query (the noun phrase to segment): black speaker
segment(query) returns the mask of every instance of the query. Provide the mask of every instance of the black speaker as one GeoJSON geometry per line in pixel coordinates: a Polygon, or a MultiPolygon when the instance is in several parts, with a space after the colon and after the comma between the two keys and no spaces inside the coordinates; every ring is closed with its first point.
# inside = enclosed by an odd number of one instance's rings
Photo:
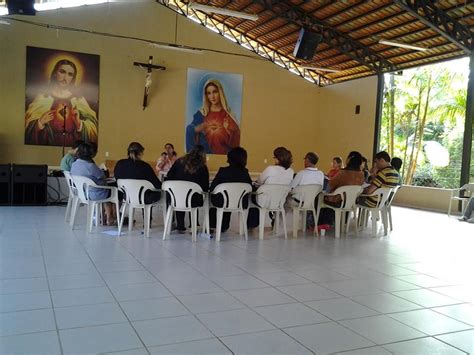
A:
{"type": "Polygon", "coordinates": [[[8,13],[11,15],[13,14],[26,15],[35,15],[36,11],[34,7],[35,0],[7,0],[8,13]]]}
{"type": "Polygon", "coordinates": [[[299,36],[294,49],[293,56],[299,59],[308,60],[312,59],[315,53],[316,49],[322,38],[322,35],[302,28],[300,31],[299,36]]]}
{"type": "Polygon", "coordinates": [[[0,205],[7,205],[11,204],[11,165],[9,164],[3,164],[1,165],[0,166],[0,205]]]}
{"type": "Polygon", "coordinates": [[[12,205],[43,205],[47,203],[47,165],[20,165],[12,164],[12,205]]]}

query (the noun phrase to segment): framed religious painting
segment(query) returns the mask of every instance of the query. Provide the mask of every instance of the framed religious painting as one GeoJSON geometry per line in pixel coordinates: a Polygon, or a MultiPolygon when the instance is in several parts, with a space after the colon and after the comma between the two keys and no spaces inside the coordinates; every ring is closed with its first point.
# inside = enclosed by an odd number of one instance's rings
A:
{"type": "Polygon", "coordinates": [[[197,144],[204,146],[206,153],[211,154],[225,155],[231,148],[240,146],[241,130],[242,92],[243,75],[237,74],[214,72],[189,68],[187,74],[187,103],[186,110],[185,143],[186,151],[190,151],[197,144]]]}
{"type": "Polygon", "coordinates": [[[97,55],[73,52],[61,50],[32,47],[27,47],[26,66],[25,129],[24,134],[25,144],[34,145],[61,146],[72,146],[75,141],[79,140],[97,144],[98,140],[99,104],[99,77],[100,57],[97,55]]]}

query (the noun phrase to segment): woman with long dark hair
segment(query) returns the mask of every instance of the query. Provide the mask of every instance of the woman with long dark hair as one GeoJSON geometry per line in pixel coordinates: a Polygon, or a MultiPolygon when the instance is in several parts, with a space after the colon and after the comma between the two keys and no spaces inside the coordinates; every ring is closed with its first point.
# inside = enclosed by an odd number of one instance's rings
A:
{"type": "MultiPolygon", "coordinates": [[[[179,180],[190,181],[196,183],[206,192],[209,190],[209,173],[206,164],[206,153],[203,146],[197,144],[193,149],[184,156],[180,158],[176,161],[168,172],[166,180],[179,180]]],[[[185,212],[176,212],[177,228],[180,233],[185,233],[186,229],[184,222],[185,212]]],[[[191,205],[194,207],[199,207],[203,205],[203,196],[194,194],[191,199],[191,205]]]]}

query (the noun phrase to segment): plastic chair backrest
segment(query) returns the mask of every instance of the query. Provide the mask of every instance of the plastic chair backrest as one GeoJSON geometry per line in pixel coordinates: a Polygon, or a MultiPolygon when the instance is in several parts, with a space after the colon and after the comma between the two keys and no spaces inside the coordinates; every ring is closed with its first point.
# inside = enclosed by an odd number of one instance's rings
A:
{"type": "Polygon", "coordinates": [[[216,186],[212,193],[215,194],[222,194],[224,201],[223,207],[226,209],[237,210],[243,208],[243,201],[246,195],[248,195],[252,190],[252,185],[245,183],[223,183],[216,186]]]}
{"type": "Polygon", "coordinates": [[[356,200],[363,190],[363,187],[359,185],[345,185],[347,186],[342,186],[336,189],[332,194],[338,194],[340,195],[342,200],[341,203],[340,209],[348,210],[352,210],[356,203],[356,200]]]}
{"type": "Polygon", "coordinates": [[[377,201],[376,206],[375,206],[371,208],[376,208],[378,209],[382,207],[380,206],[385,206],[394,188],[384,187],[383,188],[379,188],[372,193],[371,196],[373,197],[377,197],[377,201]]]}
{"type": "Polygon", "coordinates": [[[297,200],[300,208],[309,209],[313,209],[316,197],[322,192],[323,187],[318,184],[310,184],[306,185],[301,185],[297,186],[293,189],[291,193],[293,198],[297,200]]]}
{"type": "Polygon", "coordinates": [[[118,179],[117,182],[118,189],[125,193],[125,198],[127,203],[133,206],[145,206],[145,192],[149,190],[155,190],[154,185],[150,182],[146,180],[138,179],[118,179]]]}
{"type": "Polygon", "coordinates": [[[77,190],[78,196],[81,202],[86,203],[90,200],[88,194],[89,196],[89,186],[93,186],[96,187],[97,185],[89,178],[82,176],[72,175],[72,178],[77,190]]]}
{"type": "Polygon", "coordinates": [[[181,209],[191,209],[191,199],[194,194],[203,194],[202,188],[197,184],[193,182],[176,180],[177,181],[165,181],[162,186],[163,191],[165,191],[170,195],[171,199],[171,204],[174,208],[181,209]]]}
{"type": "Polygon", "coordinates": [[[78,194],[77,189],[74,183],[71,173],[67,171],[63,171],[65,177],[68,185],[70,195],[72,196],[78,194]]]}
{"type": "Polygon", "coordinates": [[[386,206],[391,206],[391,205],[396,194],[400,188],[401,186],[399,185],[393,188],[392,188],[388,198],[386,202],[386,206]]]}
{"type": "Polygon", "coordinates": [[[283,208],[286,198],[288,194],[291,189],[288,185],[268,184],[264,184],[259,187],[257,191],[257,196],[256,200],[258,205],[262,208],[273,210],[277,210],[283,208]]]}

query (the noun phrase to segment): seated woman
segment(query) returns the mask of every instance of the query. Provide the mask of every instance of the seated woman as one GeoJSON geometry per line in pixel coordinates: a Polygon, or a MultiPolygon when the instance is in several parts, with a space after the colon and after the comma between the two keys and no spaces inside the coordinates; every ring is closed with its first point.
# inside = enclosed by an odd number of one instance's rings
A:
{"type": "MultiPolygon", "coordinates": [[[[346,168],[340,170],[340,171],[334,178],[329,181],[329,193],[334,192],[338,188],[342,186],[355,185],[364,185],[364,174],[361,170],[362,158],[358,156],[354,156],[349,159],[346,168]]],[[[324,201],[327,204],[335,207],[339,207],[342,200],[340,195],[333,196],[325,196],[324,201]]]]}
{"type": "MultiPolygon", "coordinates": [[[[209,190],[209,173],[206,164],[206,154],[203,146],[199,145],[195,145],[191,151],[187,153],[184,157],[180,158],[176,161],[168,172],[166,180],[179,180],[190,181],[198,184],[205,193],[209,190]]],[[[180,234],[185,233],[186,229],[184,221],[185,213],[183,212],[176,212],[177,228],[180,234]]],[[[194,194],[191,199],[191,207],[199,207],[203,205],[203,196],[194,194]]]]}
{"type": "MultiPolygon", "coordinates": [[[[212,182],[210,187],[210,191],[213,191],[219,184],[236,182],[252,184],[252,181],[246,168],[247,160],[247,154],[246,150],[240,147],[236,147],[231,149],[227,154],[227,161],[230,166],[220,168],[212,182]]],[[[231,212],[224,212],[221,231],[224,232],[228,230],[230,222],[231,212]]],[[[211,195],[211,201],[214,206],[218,207],[222,207],[224,202],[223,198],[221,194],[211,195]]],[[[210,227],[216,229],[216,208],[210,208],[210,227]]],[[[248,197],[245,197],[243,201],[244,208],[248,207],[248,197]]]]}
{"type": "MultiPolygon", "coordinates": [[[[98,185],[106,186],[105,175],[104,171],[99,168],[94,162],[93,159],[97,151],[93,145],[87,143],[83,143],[78,147],[77,154],[77,158],[71,166],[71,175],[76,176],[83,176],[88,178],[98,185]]],[[[91,188],[89,191],[89,198],[94,201],[109,198],[111,193],[110,189],[91,188]]],[[[105,203],[104,206],[106,218],[106,224],[110,226],[116,224],[116,212],[112,203],[105,203]]]]}
{"type": "Polygon", "coordinates": [[[157,162],[156,168],[155,168],[158,173],[166,175],[169,171],[176,160],[178,159],[177,154],[174,149],[174,148],[173,144],[169,143],[168,143],[164,145],[165,150],[161,155],[157,162]]]}
{"type": "Polygon", "coordinates": [[[344,168],[343,163],[343,161],[341,157],[337,156],[338,157],[334,157],[331,163],[331,168],[327,174],[328,179],[331,179],[338,174],[341,169],[344,168]]]}
{"type": "MultiPolygon", "coordinates": [[[[275,165],[267,167],[260,175],[257,180],[257,185],[269,184],[290,185],[294,176],[294,171],[290,168],[293,161],[291,152],[284,147],[278,147],[273,151],[274,157],[275,165]]],[[[248,228],[256,228],[259,224],[259,211],[255,208],[250,208],[247,222],[248,228]]],[[[256,204],[255,196],[252,196],[252,201],[256,204]]]]}
{"type": "MultiPolygon", "coordinates": [[[[114,177],[117,179],[136,179],[149,181],[157,189],[161,189],[161,183],[150,165],[142,160],[144,152],[144,148],[139,142],[133,142],[129,144],[127,151],[128,158],[120,160],[117,163],[114,170],[114,177]]],[[[156,202],[160,199],[160,192],[147,190],[145,193],[145,204],[150,204],[156,202]]]]}

